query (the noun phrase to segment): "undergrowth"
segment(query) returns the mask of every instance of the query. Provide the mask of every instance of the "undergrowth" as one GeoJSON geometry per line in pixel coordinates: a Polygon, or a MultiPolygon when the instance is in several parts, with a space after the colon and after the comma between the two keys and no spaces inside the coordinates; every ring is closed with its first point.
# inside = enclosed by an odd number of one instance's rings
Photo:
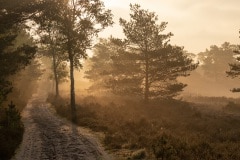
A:
{"type": "Polygon", "coordinates": [[[11,158],[13,156],[16,149],[19,145],[21,143],[24,130],[24,129],[23,125],[21,121],[21,117],[19,112],[13,104],[12,103],[6,108],[0,107],[0,160],[7,160],[11,158]]]}
{"type": "MultiPolygon", "coordinates": [[[[240,153],[239,149],[240,145],[240,116],[229,116],[229,114],[224,111],[230,107],[228,105],[222,112],[210,113],[202,112],[191,104],[184,102],[175,100],[169,101],[159,101],[153,102],[147,106],[139,103],[129,101],[124,105],[118,105],[111,103],[108,105],[101,105],[93,100],[77,106],[77,124],[81,126],[87,127],[95,131],[99,131],[105,133],[104,143],[107,149],[116,152],[126,159],[150,159],[173,160],[183,159],[186,160],[200,160],[204,159],[213,160],[240,159],[240,153]]],[[[70,107],[66,100],[61,98],[55,100],[53,96],[49,96],[49,100],[55,107],[58,114],[71,120],[70,107]]]]}

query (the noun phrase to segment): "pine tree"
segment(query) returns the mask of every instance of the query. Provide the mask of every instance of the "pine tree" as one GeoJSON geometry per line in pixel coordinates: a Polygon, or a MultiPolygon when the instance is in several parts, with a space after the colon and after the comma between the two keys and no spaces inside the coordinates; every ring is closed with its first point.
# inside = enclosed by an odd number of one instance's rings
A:
{"type": "Polygon", "coordinates": [[[161,24],[157,24],[158,19],[157,15],[153,12],[149,12],[148,10],[141,9],[139,5],[135,4],[136,5],[130,5],[131,14],[130,15],[130,20],[128,23],[125,19],[120,19],[120,23],[123,27],[123,31],[129,44],[129,48],[134,51],[138,58],[136,60],[141,66],[141,77],[143,77],[143,85],[144,99],[147,104],[150,97],[153,98],[161,97],[164,98],[170,98],[176,95],[176,93],[182,90],[186,85],[181,83],[178,83],[176,79],[180,76],[187,76],[190,74],[188,72],[196,68],[198,65],[193,64],[191,59],[184,55],[183,48],[175,46],[169,45],[170,37],[174,35],[171,33],[165,34],[161,34],[165,29],[167,25],[167,22],[162,22],[161,24]]]}
{"type": "MultiPolygon", "coordinates": [[[[230,63],[229,65],[230,69],[231,70],[226,72],[226,73],[229,77],[234,78],[236,78],[240,76],[240,55],[239,57],[240,53],[240,45],[237,45],[235,50],[234,51],[236,59],[236,63],[230,63]]],[[[230,91],[235,92],[240,92],[240,88],[234,88],[230,91]]],[[[240,34],[240,31],[239,32],[240,34]]]]}

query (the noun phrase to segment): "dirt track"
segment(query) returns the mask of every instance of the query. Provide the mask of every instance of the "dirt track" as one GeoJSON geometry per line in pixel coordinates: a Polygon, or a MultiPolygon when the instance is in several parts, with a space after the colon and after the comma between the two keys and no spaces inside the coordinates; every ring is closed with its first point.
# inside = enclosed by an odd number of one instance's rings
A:
{"type": "Polygon", "coordinates": [[[53,159],[60,160],[109,160],[114,159],[108,155],[99,144],[97,138],[87,130],[83,128],[78,127],[61,118],[56,115],[51,107],[45,101],[47,95],[41,94],[35,94],[29,102],[27,106],[22,113],[25,130],[23,141],[15,156],[12,160],[42,160],[46,159],[53,160],[53,159]]]}

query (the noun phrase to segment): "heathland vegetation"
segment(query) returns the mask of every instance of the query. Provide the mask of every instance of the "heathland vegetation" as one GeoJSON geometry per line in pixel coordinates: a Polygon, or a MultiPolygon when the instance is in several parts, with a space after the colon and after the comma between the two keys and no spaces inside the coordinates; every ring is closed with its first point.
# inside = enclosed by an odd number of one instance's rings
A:
{"type": "Polygon", "coordinates": [[[13,0],[4,0],[0,6],[0,25],[0,159],[9,159],[21,142],[24,129],[20,113],[37,88],[39,78],[47,77],[51,78],[54,85],[54,91],[49,95],[48,100],[55,108],[57,113],[78,125],[89,128],[99,133],[104,146],[119,159],[154,159],[169,160],[173,159],[198,160],[206,159],[211,160],[240,159],[239,145],[240,141],[240,103],[238,98],[230,98],[230,91],[239,92],[237,77],[240,75],[239,52],[239,46],[226,42],[219,46],[213,45],[205,51],[195,55],[184,50],[184,48],[170,43],[173,33],[166,33],[167,22],[160,22],[155,12],[144,9],[138,4],[130,4],[130,19],[126,20],[120,17],[119,22],[125,36],[124,39],[114,37],[95,39],[100,31],[113,24],[113,16],[110,10],[106,9],[103,3],[99,0],[23,0],[17,3],[13,0]],[[90,84],[84,96],[75,95],[76,88],[84,83],[75,83],[75,70],[84,70],[84,79],[90,84]],[[67,91],[59,88],[66,84],[71,85],[67,91]],[[93,54],[88,60],[88,50],[92,50],[93,54]]]}

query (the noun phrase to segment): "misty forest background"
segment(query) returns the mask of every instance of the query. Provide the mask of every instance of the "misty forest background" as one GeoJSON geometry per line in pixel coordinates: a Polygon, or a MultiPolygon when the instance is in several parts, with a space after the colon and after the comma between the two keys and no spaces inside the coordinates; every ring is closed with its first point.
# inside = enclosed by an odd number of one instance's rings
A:
{"type": "Polygon", "coordinates": [[[104,134],[102,141],[107,150],[123,159],[240,159],[240,130],[240,106],[239,91],[240,60],[239,55],[240,45],[223,42],[221,46],[213,45],[198,54],[189,53],[184,47],[171,44],[171,38],[174,34],[165,32],[168,23],[158,19],[158,15],[137,4],[130,4],[130,16],[128,20],[120,18],[119,23],[122,27],[125,38],[112,37],[106,38],[97,37],[98,33],[113,23],[111,11],[105,8],[103,3],[98,0],[44,0],[40,1],[26,0],[17,3],[13,0],[1,0],[0,5],[0,121],[0,159],[8,159],[13,155],[16,148],[21,142],[24,129],[20,114],[33,94],[38,92],[38,88],[44,89],[48,95],[48,102],[52,104],[58,114],[78,125],[83,126],[104,134]]]}

